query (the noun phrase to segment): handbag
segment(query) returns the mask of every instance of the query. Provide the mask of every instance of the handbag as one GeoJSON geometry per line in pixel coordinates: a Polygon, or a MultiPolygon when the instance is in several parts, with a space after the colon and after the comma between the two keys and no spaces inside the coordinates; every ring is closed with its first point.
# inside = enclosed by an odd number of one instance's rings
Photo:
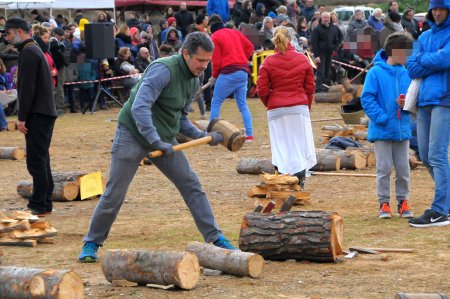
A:
{"type": "Polygon", "coordinates": [[[418,109],[417,108],[417,100],[418,94],[422,80],[423,79],[413,79],[410,84],[407,91],[405,98],[405,103],[403,109],[403,110],[408,111],[412,113],[417,113],[418,109]]]}

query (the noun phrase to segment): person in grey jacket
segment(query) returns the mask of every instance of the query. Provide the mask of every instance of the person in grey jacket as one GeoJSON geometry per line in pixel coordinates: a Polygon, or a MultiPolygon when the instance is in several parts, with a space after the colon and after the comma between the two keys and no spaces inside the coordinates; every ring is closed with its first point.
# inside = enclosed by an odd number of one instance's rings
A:
{"type": "Polygon", "coordinates": [[[348,28],[348,35],[350,35],[354,34],[357,30],[365,28],[368,24],[366,20],[364,18],[363,11],[359,9],[356,9],[355,12],[354,16],[354,20],[349,23],[348,28]]]}

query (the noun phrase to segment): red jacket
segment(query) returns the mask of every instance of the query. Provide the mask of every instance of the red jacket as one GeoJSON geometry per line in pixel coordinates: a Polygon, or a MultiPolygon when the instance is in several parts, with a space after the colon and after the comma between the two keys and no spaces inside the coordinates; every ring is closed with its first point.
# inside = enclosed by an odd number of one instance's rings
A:
{"type": "Polygon", "coordinates": [[[57,79],[58,72],[56,68],[53,60],[52,57],[49,52],[45,51],[44,54],[48,63],[52,76],[53,87],[56,87],[57,79]]]}
{"type": "Polygon", "coordinates": [[[284,55],[276,50],[276,53],[266,58],[259,69],[259,74],[257,82],[257,93],[261,100],[268,110],[282,107],[286,107],[300,105],[307,105],[311,108],[315,87],[315,80],[312,67],[305,55],[295,51],[290,44],[284,55]]]}
{"type": "Polygon", "coordinates": [[[239,65],[247,67],[249,58],[252,54],[254,50],[252,43],[241,33],[238,31],[233,29],[223,28],[213,33],[211,37],[215,47],[212,57],[212,66],[213,64],[212,77],[217,78],[223,68],[232,65],[239,65]]]}

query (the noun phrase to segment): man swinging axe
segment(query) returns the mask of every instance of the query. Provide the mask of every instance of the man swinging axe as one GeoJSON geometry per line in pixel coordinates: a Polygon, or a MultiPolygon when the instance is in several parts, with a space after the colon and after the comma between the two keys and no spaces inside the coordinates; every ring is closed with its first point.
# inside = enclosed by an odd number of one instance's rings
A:
{"type": "Polygon", "coordinates": [[[196,174],[192,170],[186,157],[182,151],[174,151],[173,147],[177,133],[196,139],[211,135],[210,145],[217,145],[224,140],[220,132],[206,133],[195,127],[187,118],[187,112],[199,84],[198,77],[206,68],[214,50],[214,46],[208,35],[196,31],[188,35],[183,44],[181,54],[156,60],[146,69],[142,77],[132,90],[129,98],[120,112],[112,149],[110,172],[106,189],[97,206],[92,217],[89,230],[84,239],[85,244],[79,256],[81,262],[97,262],[97,250],[105,241],[123,203],[128,187],[136,172],[142,159],[152,150],[159,150],[163,152],[163,156],[151,159],[152,163],[177,187],[191,212],[198,229],[206,242],[211,242],[216,246],[228,249],[236,249],[223,235],[217,225],[209,202],[196,174]]]}

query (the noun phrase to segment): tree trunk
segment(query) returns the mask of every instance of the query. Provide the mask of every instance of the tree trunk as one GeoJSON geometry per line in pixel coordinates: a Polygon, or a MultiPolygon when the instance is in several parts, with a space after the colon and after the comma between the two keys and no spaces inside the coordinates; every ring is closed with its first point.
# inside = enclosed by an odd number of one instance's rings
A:
{"type": "Polygon", "coordinates": [[[0,147],[0,159],[19,160],[21,160],[25,158],[25,150],[22,149],[18,147],[0,147]]]}
{"type": "Polygon", "coordinates": [[[372,167],[376,165],[376,160],[375,156],[374,149],[373,147],[347,147],[346,151],[359,151],[363,153],[366,157],[366,166],[368,167],[372,167]]]}
{"type": "Polygon", "coordinates": [[[341,165],[340,157],[337,155],[335,151],[329,150],[320,150],[316,152],[317,164],[313,167],[310,169],[313,171],[336,171],[340,169],[341,165]]]}
{"type": "Polygon", "coordinates": [[[348,150],[338,150],[336,152],[340,159],[340,167],[343,169],[352,170],[365,168],[367,164],[367,160],[365,155],[360,151],[348,150]]]}
{"type": "Polygon", "coordinates": [[[290,259],[303,260],[307,260],[319,262],[331,262],[335,261],[338,255],[342,254],[343,244],[343,218],[336,213],[332,213],[321,211],[294,211],[281,214],[273,214],[268,216],[260,213],[249,213],[245,215],[241,227],[239,242],[239,248],[244,251],[257,253],[267,259],[276,260],[285,260],[290,259]]]}
{"type": "Polygon", "coordinates": [[[219,270],[225,273],[242,277],[247,276],[254,278],[259,277],[262,273],[264,266],[264,259],[258,254],[239,251],[234,251],[220,248],[210,244],[195,242],[190,242],[185,250],[194,254],[198,257],[200,265],[205,268],[219,270]]]}
{"type": "Polygon", "coordinates": [[[75,272],[68,270],[49,270],[29,268],[7,267],[0,267],[0,290],[1,298],[5,299],[38,298],[78,299],[84,298],[84,286],[82,280],[75,272]]]}
{"type": "Polygon", "coordinates": [[[236,167],[237,172],[240,174],[257,174],[268,173],[272,174],[275,173],[275,169],[271,161],[262,159],[252,158],[242,158],[238,163],[236,167]]]}
{"type": "Polygon", "coordinates": [[[65,172],[53,172],[52,175],[54,181],[57,182],[63,181],[70,182],[76,182],[79,186],[79,184],[81,177],[88,174],[87,172],[80,172],[76,171],[72,172],[69,171],[65,172]]]}
{"type": "Polygon", "coordinates": [[[336,84],[338,85],[334,85],[330,86],[330,87],[327,92],[329,93],[340,92],[341,92],[341,91],[343,88],[344,87],[340,84],[336,84]]]}
{"type": "MultiPolygon", "coordinates": [[[[62,202],[67,201],[71,201],[77,198],[79,191],[79,185],[74,181],[54,181],[54,189],[52,195],[52,200],[62,202]]],[[[27,198],[32,195],[33,187],[33,183],[30,181],[20,181],[17,186],[17,191],[20,196],[27,198]]]]}
{"type": "Polygon", "coordinates": [[[340,103],[341,93],[340,91],[336,92],[329,92],[317,93],[314,95],[314,99],[315,103],[340,103]]]}
{"type": "Polygon", "coordinates": [[[168,251],[166,252],[160,251],[116,250],[108,250],[102,264],[102,269],[106,279],[111,283],[116,280],[124,280],[137,283],[141,285],[150,284],[169,285],[174,284],[183,289],[192,289],[197,284],[200,274],[200,268],[197,257],[193,253],[168,251]]]}
{"type": "Polygon", "coordinates": [[[27,230],[31,228],[29,221],[25,220],[21,220],[11,223],[0,223],[0,234],[11,232],[15,230],[27,230]]]}

